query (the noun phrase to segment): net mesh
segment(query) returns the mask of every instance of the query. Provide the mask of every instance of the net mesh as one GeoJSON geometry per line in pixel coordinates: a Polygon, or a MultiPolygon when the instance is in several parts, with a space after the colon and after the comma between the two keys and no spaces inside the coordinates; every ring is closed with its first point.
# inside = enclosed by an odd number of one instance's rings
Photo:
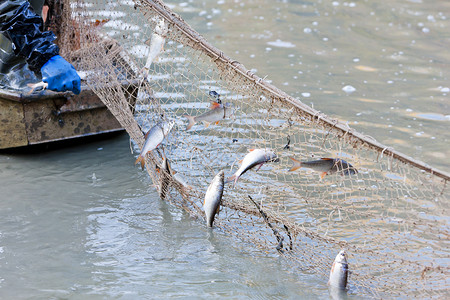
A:
{"type": "Polygon", "coordinates": [[[442,297],[448,293],[449,258],[448,195],[448,174],[438,171],[356,132],[342,123],[316,111],[259,78],[209,44],[161,1],[120,1],[80,0],[65,1],[64,26],[60,42],[64,55],[73,62],[87,84],[109,108],[134,141],[134,148],[138,153],[144,144],[144,133],[161,120],[175,120],[175,126],[160,147],[146,156],[146,169],[155,187],[165,195],[165,199],[201,221],[205,219],[202,205],[205,191],[214,176],[222,169],[230,177],[250,148],[271,148],[276,152],[281,162],[265,164],[259,171],[250,170],[235,184],[226,184],[221,210],[214,223],[216,229],[237,237],[269,253],[277,253],[285,257],[293,272],[308,272],[320,275],[325,285],[333,259],[341,248],[348,250],[350,268],[349,293],[369,297],[404,295],[420,297],[442,297]],[[318,172],[303,168],[289,173],[292,163],[290,157],[305,161],[328,157],[345,159],[357,169],[358,173],[352,176],[328,175],[321,179],[318,172]],[[218,99],[229,108],[225,118],[209,125],[199,122],[187,131],[188,116],[199,116],[209,111],[210,103],[218,99]],[[163,38],[164,47],[149,67],[149,75],[145,76],[145,67],[156,33],[163,38]],[[164,156],[169,160],[172,170],[168,172],[160,168],[164,156]]]}

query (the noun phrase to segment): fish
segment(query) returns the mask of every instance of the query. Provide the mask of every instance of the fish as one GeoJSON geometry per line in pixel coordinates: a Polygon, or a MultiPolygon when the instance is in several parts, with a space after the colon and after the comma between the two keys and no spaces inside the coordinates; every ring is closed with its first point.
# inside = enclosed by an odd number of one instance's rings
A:
{"type": "Polygon", "coordinates": [[[349,163],[344,160],[340,159],[326,158],[321,158],[320,160],[308,161],[303,162],[298,160],[293,157],[289,157],[293,162],[292,168],[288,171],[294,171],[302,167],[311,169],[317,172],[321,172],[320,177],[322,180],[326,175],[330,175],[338,172],[344,175],[353,175],[359,172],[349,163]]]}
{"type": "Polygon", "coordinates": [[[208,188],[205,195],[203,206],[205,212],[206,218],[206,222],[208,227],[212,227],[214,220],[216,214],[218,214],[220,206],[222,199],[224,188],[224,179],[225,175],[222,169],[213,179],[208,188]]]}
{"type": "Polygon", "coordinates": [[[183,176],[179,173],[173,170],[172,173],[172,178],[176,181],[182,186],[185,191],[194,189],[189,185],[183,176]]]}
{"type": "Polygon", "coordinates": [[[177,182],[185,192],[187,192],[193,189],[186,181],[184,177],[181,174],[174,170],[172,168],[168,161],[168,159],[164,158],[163,161],[162,168],[160,167],[157,164],[155,167],[156,171],[160,174],[161,178],[160,185],[160,196],[164,201],[165,195],[166,194],[161,194],[161,192],[166,191],[171,181],[177,182]],[[166,172],[161,171],[161,169],[162,169],[166,172]]]}
{"type": "Polygon", "coordinates": [[[146,63],[142,70],[144,73],[145,77],[147,77],[149,73],[151,65],[158,55],[164,51],[165,38],[164,35],[168,33],[168,29],[164,21],[164,19],[160,19],[157,23],[151,37],[150,48],[146,63]]]}
{"type": "Polygon", "coordinates": [[[33,84],[31,83],[28,84],[26,85],[32,89],[28,92],[28,95],[32,94],[36,89],[40,87],[44,90],[48,88],[48,83],[46,82],[41,81],[42,82],[35,83],[33,84]]]}
{"type": "Polygon", "coordinates": [[[278,162],[279,160],[278,156],[270,149],[249,149],[250,153],[245,156],[239,169],[235,173],[235,174],[228,178],[226,182],[230,182],[234,180],[235,185],[239,178],[246,172],[256,166],[258,166],[257,172],[261,168],[264,163],[269,162],[278,162]]]}
{"type": "Polygon", "coordinates": [[[162,168],[159,168],[160,176],[160,184],[159,193],[161,200],[165,200],[167,194],[171,179],[171,169],[167,158],[165,156],[162,164],[162,168]]]}
{"type": "Polygon", "coordinates": [[[169,133],[173,126],[175,122],[173,121],[161,121],[149,130],[145,136],[145,142],[142,148],[141,152],[135,162],[135,165],[140,162],[141,164],[141,168],[144,169],[145,163],[145,155],[149,152],[157,148],[162,142],[169,133]]]}
{"type": "Polygon", "coordinates": [[[232,115],[233,111],[232,104],[230,103],[220,104],[214,101],[210,110],[200,115],[196,116],[184,115],[188,120],[188,125],[186,129],[187,130],[191,129],[195,124],[199,122],[203,122],[206,128],[213,122],[216,126],[222,120],[228,118],[232,115]]]}
{"type": "Polygon", "coordinates": [[[328,285],[341,289],[346,289],[347,285],[348,275],[349,269],[348,265],[346,252],[345,250],[341,250],[336,257],[332,265],[329,278],[328,285]]]}

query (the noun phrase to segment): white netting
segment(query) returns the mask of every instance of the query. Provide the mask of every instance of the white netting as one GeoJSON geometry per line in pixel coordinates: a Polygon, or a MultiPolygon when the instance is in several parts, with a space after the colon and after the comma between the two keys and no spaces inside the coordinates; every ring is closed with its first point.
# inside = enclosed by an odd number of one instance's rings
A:
{"type": "Polygon", "coordinates": [[[448,278],[449,232],[447,175],[394,151],[301,103],[260,79],[210,45],[160,1],[119,1],[82,0],[70,2],[70,24],[79,24],[81,50],[74,51],[66,47],[66,54],[86,76],[87,83],[115,115],[140,150],[144,142],[143,133],[162,120],[173,120],[177,123],[161,147],[147,156],[147,170],[154,184],[168,188],[167,200],[190,213],[194,218],[205,219],[202,207],[204,192],[216,173],[223,169],[228,177],[235,172],[240,161],[251,148],[270,148],[277,152],[281,162],[265,164],[258,172],[254,169],[244,174],[235,187],[231,184],[226,184],[221,211],[214,223],[216,228],[249,242],[265,251],[277,251],[286,258],[296,272],[300,270],[321,275],[326,283],[332,261],[341,248],[348,248],[350,264],[349,293],[366,296],[401,295],[424,297],[437,297],[445,295],[449,287],[448,278]],[[358,173],[352,176],[328,175],[321,180],[318,173],[306,168],[288,172],[292,164],[290,157],[305,161],[328,157],[345,159],[357,169],[358,173]],[[186,131],[188,121],[185,115],[198,116],[207,112],[214,98],[212,91],[218,92],[222,103],[229,103],[231,114],[218,124],[204,125],[201,121],[186,131]],[[155,27],[162,22],[168,27],[161,35],[165,38],[164,49],[151,65],[148,79],[143,74],[155,27]],[[161,166],[163,156],[168,158],[176,177],[154,167],[161,166]],[[266,221],[249,196],[259,204],[267,216],[266,221]]]}

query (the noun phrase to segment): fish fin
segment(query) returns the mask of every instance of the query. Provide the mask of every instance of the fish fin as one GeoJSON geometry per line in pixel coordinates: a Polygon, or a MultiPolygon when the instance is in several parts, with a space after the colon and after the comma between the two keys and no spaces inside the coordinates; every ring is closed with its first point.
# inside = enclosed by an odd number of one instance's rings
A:
{"type": "Polygon", "coordinates": [[[321,160],[333,160],[333,158],[321,158],[321,160]]]}
{"type": "Polygon", "coordinates": [[[248,149],[249,152],[251,152],[255,150],[256,149],[248,149]]]}
{"type": "Polygon", "coordinates": [[[206,129],[207,128],[208,128],[210,124],[210,122],[204,121],[203,122],[203,123],[206,129]]]}
{"type": "Polygon", "coordinates": [[[217,121],[213,124],[218,125],[219,123],[219,121],[217,121]]]}
{"type": "Polygon", "coordinates": [[[290,173],[292,171],[298,170],[297,169],[301,168],[301,164],[303,164],[298,160],[292,157],[289,158],[293,161],[293,164],[290,170],[289,169],[290,173]]]}
{"type": "MultiPolygon", "coordinates": [[[[42,9],[42,17],[45,24],[47,21],[48,14],[49,8],[49,6],[45,5],[44,5],[42,9]]],[[[96,21],[98,21],[97,19],[96,21]]]]}
{"type": "Polygon", "coordinates": [[[188,120],[189,121],[188,125],[186,129],[187,130],[191,129],[195,124],[196,122],[195,123],[195,118],[194,116],[184,115],[188,120]]]}
{"type": "Polygon", "coordinates": [[[143,156],[139,155],[135,162],[135,165],[141,161],[142,157],[143,156]]]}
{"type": "Polygon", "coordinates": [[[145,77],[147,77],[149,73],[149,69],[148,68],[144,66],[140,71],[140,72],[144,74],[145,77]]]}
{"type": "Polygon", "coordinates": [[[257,170],[256,168],[256,172],[260,170],[260,169],[264,164],[265,163],[261,163],[260,165],[259,163],[257,170]]]}
{"type": "Polygon", "coordinates": [[[331,270],[331,273],[335,272],[334,271],[334,269],[336,262],[333,262],[331,270]]]}
{"type": "Polygon", "coordinates": [[[220,107],[222,105],[218,103],[214,101],[214,102],[211,103],[210,109],[212,110],[220,107]]]}
{"type": "Polygon", "coordinates": [[[147,131],[147,133],[145,135],[145,139],[147,139],[149,135],[150,131],[151,130],[147,131]]]}
{"type": "Polygon", "coordinates": [[[327,174],[327,172],[323,172],[320,174],[320,178],[323,179],[327,174]]]}
{"type": "Polygon", "coordinates": [[[145,165],[145,161],[144,157],[140,154],[136,160],[135,163],[135,165],[140,162],[142,170],[144,170],[145,165]]]}
{"type": "Polygon", "coordinates": [[[243,159],[239,160],[239,163],[242,164],[243,163],[243,159]]]}
{"type": "Polygon", "coordinates": [[[287,171],[291,172],[294,171],[300,168],[300,166],[293,166],[292,168],[287,171]]]}
{"type": "Polygon", "coordinates": [[[233,175],[227,179],[225,183],[228,183],[234,181],[236,179],[237,182],[237,178],[235,173],[234,175],[233,175]]]}
{"type": "Polygon", "coordinates": [[[217,214],[218,216],[220,209],[220,204],[219,204],[216,210],[215,214],[217,214]]]}

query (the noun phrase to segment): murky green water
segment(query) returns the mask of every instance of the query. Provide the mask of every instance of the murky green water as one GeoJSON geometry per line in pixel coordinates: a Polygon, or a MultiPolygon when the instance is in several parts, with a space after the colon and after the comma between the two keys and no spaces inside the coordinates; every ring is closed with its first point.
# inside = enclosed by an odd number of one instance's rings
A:
{"type": "MultiPolygon", "coordinates": [[[[148,176],[133,165],[135,157],[130,154],[128,138],[124,135],[112,139],[50,152],[25,155],[0,155],[0,299],[78,299],[212,298],[329,298],[326,283],[322,278],[292,270],[276,257],[256,251],[252,248],[216,231],[211,231],[179,210],[159,200],[148,176]]],[[[387,3],[376,1],[235,1],[172,1],[175,11],[216,46],[248,68],[254,68],[259,77],[265,77],[284,90],[325,113],[348,122],[353,127],[396,149],[444,170],[450,171],[448,143],[450,118],[449,86],[449,19],[450,3],[445,1],[391,1],[387,3]]]]}

